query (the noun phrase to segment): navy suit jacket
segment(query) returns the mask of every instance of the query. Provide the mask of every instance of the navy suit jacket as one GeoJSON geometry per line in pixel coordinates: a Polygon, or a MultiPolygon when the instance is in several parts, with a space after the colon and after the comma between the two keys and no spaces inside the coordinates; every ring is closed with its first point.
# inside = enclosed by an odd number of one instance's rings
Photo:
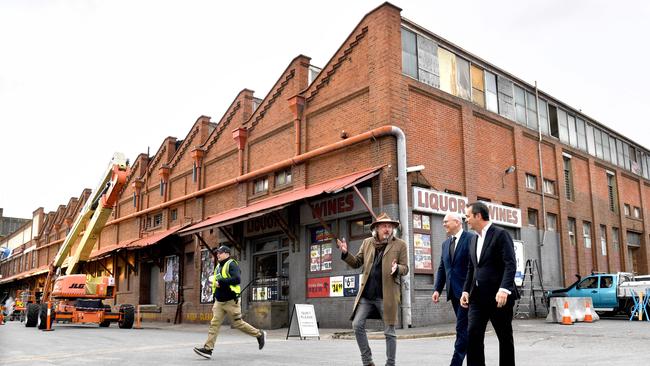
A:
{"type": "Polygon", "coordinates": [[[514,284],[514,278],[516,270],[516,262],[513,242],[509,233],[503,229],[492,224],[487,231],[483,245],[480,258],[476,257],[476,248],[478,235],[474,237],[469,246],[470,259],[467,270],[467,277],[464,286],[464,290],[470,294],[470,299],[478,297],[488,300],[494,298],[500,287],[511,291],[512,295],[508,296],[508,300],[513,299],[518,299],[519,295],[514,284]],[[478,283],[478,291],[476,291],[478,283]]]}
{"type": "Polygon", "coordinates": [[[444,285],[446,287],[447,293],[447,301],[453,298],[458,299],[461,297],[467,273],[469,254],[469,249],[470,243],[475,234],[469,232],[464,230],[456,246],[453,262],[451,259],[449,251],[451,242],[451,236],[444,241],[442,245],[440,263],[437,272],[434,285],[434,291],[441,293],[444,285]]]}

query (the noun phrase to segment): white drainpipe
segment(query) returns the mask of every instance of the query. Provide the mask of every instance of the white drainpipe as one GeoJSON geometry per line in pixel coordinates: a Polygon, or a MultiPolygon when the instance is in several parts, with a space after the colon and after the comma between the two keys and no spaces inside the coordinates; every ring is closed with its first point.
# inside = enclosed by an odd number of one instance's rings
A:
{"type": "Polygon", "coordinates": [[[409,220],[408,197],[407,172],[406,141],[404,132],[398,127],[392,126],[391,134],[396,137],[397,143],[397,155],[399,218],[402,232],[402,238],[405,242],[407,247],[407,261],[410,270],[407,276],[402,277],[402,328],[410,328],[412,324],[411,315],[411,275],[413,271],[411,264],[410,234],[409,220]]]}

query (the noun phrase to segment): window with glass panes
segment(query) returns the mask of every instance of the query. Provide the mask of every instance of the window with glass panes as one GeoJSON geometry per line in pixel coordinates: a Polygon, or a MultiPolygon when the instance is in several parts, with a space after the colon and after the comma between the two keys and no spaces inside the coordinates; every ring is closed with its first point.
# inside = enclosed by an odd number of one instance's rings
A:
{"type": "Polygon", "coordinates": [[[537,227],[538,225],[538,211],[534,209],[528,209],[527,213],[528,219],[528,225],[532,227],[537,227]]]}
{"type": "Polygon", "coordinates": [[[535,175],[530,174],[526,173],[526,188],[529,189],[533,190],[537,190],[537,179],[535,175]]]}
{"type": "Polygon", "coordinates": [[[578,144],[578,148],[585,151],[587,150],[587,141],[585,129],[585,121],[577,117],[576,122],[577,140],[578,144]]]}
{"type": "Polygon", "coordinates": [[[402,29],[401,33],[402,45],[402,61],[403,73],[417,79],[418,78],[417,67],[416,34],[403,28],[402,29]]]}
{"type": "Polygon", "coordinates": [[[620,237],[620,233],[618,228],[614,227],[612,229],[612,243],[614,250],[618,251],[619,249],[620,237]]]}
{"type": "Polygon", "coordinates": [[[485,79],[486,101],[486,108],[491,111],[495,113],[499,112],[498,108],[497,89],[496,75],[485,70],[485,79]]]}
{"type": "Polygon", "coordinates": [[[587,248],[591,248],[591,224],[592,223],[584,221],[586,222],[583,222],[583,234],[584,246],[587,248]]]}
{"type": "Polygon", "coordinates": [[[544,188],[544,193],[552,195],[554,195],[556,194],[555,187],[555,182],[551,180],[547,179],[544,179],[543,186],[544,184],[543,190],[544,188]]]}
{"type": "Polygon", "coordinates": [[[557,215],[553,213],[547,213],[546,216],[546,230],[551,231],[556,231],[557,229],[557,215]]]}
{"type": "Polygon", "coordinates": [[[526,96],[527,118],[527,126],[532,129],[536,130],[538,129],[537,110],[537,106],[535,94],[526,91],[526,96]]]}
{"type": "Polygon", "coordinates": [[[568,230],[569,240],[572,246],[576,246],[576,238],[575,234],[576,228],[576,222],[575,218],[573,218],[569,217],[567,223],[568,221],[568,230]]]}
{"type": "Polygon", "coordinates": [[[601,254],[604,256],[608,255],[607,254],[607,249],[606,230],[606,226],[604,225],[600,225],[600,234],[601,250],[601,254]]]}
{"type": "Polygon", "coordinates": [[[515,116],[516,122],[525,125],[527,124],[526,119],[526,101],[525,90],[517,85],[513,85],[514,89],[515,116]]]}

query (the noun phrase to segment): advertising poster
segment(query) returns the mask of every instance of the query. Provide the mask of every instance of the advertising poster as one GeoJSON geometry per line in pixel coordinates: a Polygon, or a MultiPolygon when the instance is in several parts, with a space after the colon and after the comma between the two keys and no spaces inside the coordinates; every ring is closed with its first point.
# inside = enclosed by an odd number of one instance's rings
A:
{"type": "Polygon", "coordinates": [[[348,276],[344,276],[344,285],[343,292],[345,297],[352,297],[356,296],[359,290],[360,283],[360,279],[362,275],[350,275],[348,276]]]}
{"type": "Polygon", "coordinates": [[[422,215],[422,229],[425,230],[429,230],[431,229],[430,220],[430,216],[428,215],[422,215]]]}
{"type": "Polygon", "coordinates": [[[330,290],[329,277],[322,277],[318,278],[311,278],[307,279],[307,291],[306,298],[327,298],[330,294],[330,290]]]}
{"type": "Polygon", "coordinates": [[[331,242],[326,244],[322,244],[321,247],[321,271],[328,271],[332,269],[332,246],[331,242]]]}
{"type": "Polygon", "coordinates": [[[424,234],[414,233],[414,241],[415,269],[428,270],[433,269],[432,262],[431,242],[431,238],[429,234],[424,234]]]}
{"type": "Polygon", "coordinates": [[[163,278],[165,285],[165,304],[174,304],[178,303],[179,283],[179,273],[178,275],[179,267],[179,256],[166,256],[165,259],[165,273],[163,278]]]}
{"type": "Polygon", "coordinates": [[[310,271],[313,272],[320,271],[320,246],[318,245],[311,245],[310,248],[310,271]]]}
{"type": "Polygon", "coordinates": [[[515,254],[516,260],[516,270],[515,277],[514,281],[516,286],[521,286],[523,285],[525,265],[524,262],[524,246],[522,241],[517,240],[513,240],[515,254]]]}
{"type": "Polygon", "coordinates": [[[330,294],[329,292],[330,297],[343,297],[344,295],[344,277],[342,276],[333,276],[335,277],[330,277],[330,294]]]}
{"type": "Polygon", "coordinates": [[[201,276],[200,280],[201,290],[201,296],[200,303],[212,303],[212,280],[214,268],[213,256],[208,250],[204,249],[201,252],[201,276]]]}
{"type": "Polygon", "coordinates": [[[422,227],[421,215],[419,214],[413,214],[413,228],[416,229],[421,229],[422,227]]]}

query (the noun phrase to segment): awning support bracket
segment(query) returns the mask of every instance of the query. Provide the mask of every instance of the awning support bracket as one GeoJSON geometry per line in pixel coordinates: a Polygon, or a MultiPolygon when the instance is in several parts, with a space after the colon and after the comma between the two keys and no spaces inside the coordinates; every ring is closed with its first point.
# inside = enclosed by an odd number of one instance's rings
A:
{"type": "Polygon", "coordinates": [[[296,252],[296,248],[299,248],[298,241],[298,239],[290,228],[288,224],[284,219],[279,213],[279,211],[274,211],[273,214],[275,217],[282,231],[289,237],[292,242],[292,252],[296,252]]]}
{"type": "Polygon", "coordinates": [[[365,198],[358,189],[356,185],[353,185],[352,187],[364,206],[365,206],[368,212],[372,215],[373,219],[375,219],[375,221],[377,217],[376,215],[368,203],[365,198]]]}

